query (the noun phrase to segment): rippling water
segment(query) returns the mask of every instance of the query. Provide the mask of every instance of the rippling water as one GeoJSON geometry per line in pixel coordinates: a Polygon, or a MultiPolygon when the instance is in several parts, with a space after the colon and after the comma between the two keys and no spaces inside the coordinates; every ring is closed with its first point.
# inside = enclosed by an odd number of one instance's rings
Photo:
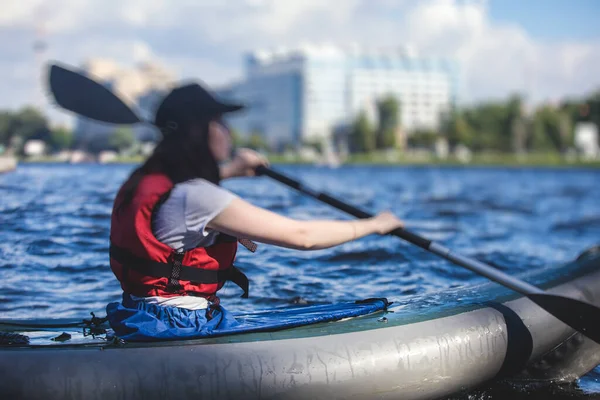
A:
{"type": "MultiPolygon", "coordinates": [[[[408,228],[468,256],[475,257],[512,273],[572,259],[587,247],[600,243],[600,171],[588,170],[409,167],[345,167],[333,169],[315,167],[281,166],[280,170],[369,211],[391,210],[405,220],[408,228]]],[[[128,165],[43,165],[22,165],[14,172],[0,176],[0,318],[87,317],[90,311],[103,315],[106,303],[120,299],[120,289],[108,266],[108,241],[112,202],[116,191],[135,166],[128,165]]],[[[241,300],[238,287],[227,285],[221,293],[222,302],[232,310],[245,311],[303,301],[324,302],[371,297],[387,297],[391,300],[407,295],[427,293],[480,281],[484,279],[392,237],[371,236],[336,248],[311,252],[301,252],[261,245],[254,255],[240,248],[238,263],[251,279],[251,299],[241,300]]],[[[348,218],[345,214],[292,191],[268,178],[244,178],[224,182],[224,186],[253,203],[295,218],[348,218]]],[[[600,393],[599,368],[581,380],[577,389],[589,393],[600,393]]],[[[485,391],[471,396],[488,399],[485,391]]]]}

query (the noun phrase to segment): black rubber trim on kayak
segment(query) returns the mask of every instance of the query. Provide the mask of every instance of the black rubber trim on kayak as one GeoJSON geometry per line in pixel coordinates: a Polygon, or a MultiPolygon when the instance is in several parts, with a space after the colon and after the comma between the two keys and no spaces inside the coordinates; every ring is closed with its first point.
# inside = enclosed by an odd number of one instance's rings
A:
{"type": "Polygon", "coordinates": [[[498,311],[503,315],[507,329],[507,349],[504,361],[497,375],[499,377],[507,377],[520,372],[525,368],[531,356],[533,349],[533,339],[531,333],[517,313],[510,308],[502,304],[494,302],[486,302],[485,305],[498,311]]]}
{"type": "Polygon", "coordinates": [[[0,332],[0,346],[16,346],[29,345],[30,339],[28,336],[12,332],[0,332]]]}
{"type": "MultiPolygon", "coordinates": [[[[178,276],[178,280],[183,281],[190,281],[195,283],[214,284],[227,281],[232,281],[244,291],[242,298],[248,298],[249,281],[245,274],[233,265],[229,268],[225,270],[209,270],[182,265],[181,264],[178,276]]],[[[129,252],[111,243],[109,251],[110,257],[116,260],[123,265],[144,275],[162,278],[172,278],[173,269],[173,265],[169,263],[162,263],[145,259],[135,256],[129,252]]]]}
{"type": "Polygon", "coordinates": [[[356,300],[355,303],[357,304],[374,303],[378,302],[382,302],[384,306],[384,311],[387,311],[388,307],[393,304],[393,302],[389,302],[387,298],[366,298],[368,299],[356,300]]]}

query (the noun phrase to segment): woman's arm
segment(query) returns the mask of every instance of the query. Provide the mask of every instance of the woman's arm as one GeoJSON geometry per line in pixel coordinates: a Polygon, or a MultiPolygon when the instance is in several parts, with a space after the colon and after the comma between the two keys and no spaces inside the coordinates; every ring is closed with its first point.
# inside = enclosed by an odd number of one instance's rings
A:
{"type": "Polygon", "coordinates": [[[318,220],[304,221],[288,218],[253,205],[236,197],[223,211],[206,225],[210,228],[237,237],[293,249],[304,250],[314,250],[328,248],[366,236],[373,233],[384,234],[404,225],[393,214],[385,212],[373,218],[349,221],[318,220]]]}
{"type": "Polygon", "coordinates": [[[237,150],[235,157],[229,162],[220,167],[220,179],[224,180],[225,179],[236,177],[251,176],[255,176],[255,169],[259,166],[268,166],[269,164],[268,160],[260,154],[250,149],[246,149],[242,148],[237,150]]]}

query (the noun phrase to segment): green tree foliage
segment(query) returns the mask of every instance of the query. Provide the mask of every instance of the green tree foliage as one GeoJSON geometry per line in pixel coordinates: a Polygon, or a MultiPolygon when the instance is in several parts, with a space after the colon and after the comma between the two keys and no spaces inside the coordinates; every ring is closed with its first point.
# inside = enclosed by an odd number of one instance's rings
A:
{"type": "Polygon", "coordinates": [[[112,132],[108,139],[109,148],[118,152],[121,152],[128,149],[135,143],[135,137],[134,133],[132,129],[128,127],[119,127],[112,132]]]}
{"type": "Polygon", "coordinates": [[[323,141],[319,139],[313,139],[309,140],[304,140],[303,144],[308,147],[312,147],[316,152],[321,153],[323,152],[323,141]]]}
{"type": "MultiPolygon", "coordinates": [[[[530,118],[523,114],[523,103],[521,98],[515,95],[510,97],[506,102],[493,102],[481,104],[461,110],[452,110],[442,120],[442,131],[448,139],[450,146],[454,147],[458,144],[463,144],[476,151],[489,150],[505,152],[542,151],[564,151],[573,144],[573,124],[582,119],[582,110],[592,110],[588,103],[594,102],[588,98],[587,103],[566,102],[559,108],[553,106],[545,105],[538,107],[530,118]]],[[[590,111],[587,120],[593,119],[590,111]]]]}
{"type": "Polygon", "coordinates": [[[59,151],[71,148],[73,141],[73,135],[72,131],[64,127],[61,127],[51,130],[48,143],[53,151],[59,151]]]}
{"type": "Polygon", "coordinates": [[[464,111],[464,117],[475,133],[472,144],[472,148],[477,151],[484,150],[491,150],[510,151],[512,142],[508,123],[510,114],[509,116],[508,108],[502,103],[486,103],[464,111]]]}
{"type": "Polygon", "coordinates": [[[548,106],[543,106],[538,109],[533,116],[532,129],[532,137],[528,147],[532,150],[559,151],[561,152],[567,149],[572,143],[572,125],[567,112],[548,106]]]}
{"type": "Polygon", "coordinates": [[[432,148],[439,137],[439,135],[436,131],[432,130],[424,129],[419,129],[408,136],[407,141],[409,147],[416,148],[432,148]]]}
{"type": "Polygon", "coordinates": [[[266,141],[261,133],[255,131],[249,137],[246,145],[247,147],[257,151],[266,150],[268,150],[268,145],[266,141]]]}
{"type": "Polygon", "coordinates": [[[474,137],[474,133],[471,127],[467,122],[463,114],[454,109],[453,109],[442,118],[442,132],[446,137],[451,148],[455,148],[459,143],[471,148],[474,137]]]}
{"type": "Polygon", "coordinates": [[[12,114],[7,111],[0,111],[0,144],[5,145],[3,146],[8,146],[10,142],[10,137],[12,130],[12,114]]]}
{"type": "Polygon", "coordinates": [[[33,107],[25,107],[15,112],[9,111],[4,111],[0,112],[0,143],[8,147],[18,143],[20,148],[16,150],[21,151],[24,143],[30,139],[38,139],[47,141],[49,133],[47,120],[43,114],[33,107]]]}
{"type": "Polygon", "coordinates": [[[376,147],[379,149],[393,148],[396,144],[396,131],[400,123],[399,111],[400,105],[394,96],[390,95],[377,102],[377,110],[379,122],[376,133],[376,147]]]}
{"type": "Polygon", "coordinates": [[[110,136],[101,134],[96,134],[85,138],[85,141],[77,143],[78,148],[89,152],[93,154],[97,154],[103,151],[113,150],[112,146],[110,145],[109,140],[110,136]]]}
{"type": "Polygon", "coordinates": [[[244,145],[242,138],[237,130],[233,129],[231,129],[230,132],[231,132],[231,136],[232,144],[234,148],[243,147],[244,145]]]}
{"type": "Polygon", "coordinates": [[[593,122],[600,127],[600,90],[590,96],[586,99],[586,103],[589,108],[589,121],[593,122]]]}
{"type": "Polygon", "coordinates": [[[376,147],[376,140],[375,131],[371,125],[365,113],[361,112],[354,121],[350,129],[350,136],[351,148],[353,152],[372,152],[376,147]]]}
{"type": "Polygon", "coordinates": [[[510,140],[509,147],[502,150],[507,151],[512,150],[516,152],[523,152],[525,147],[525,143],[527,135],[527,131],[525,121],[522,110],[523,110],[523,99],[518,95],[513,95],[508,100],[505,106],[505,112],[506,114],[503,123],[503,129],[510,135],[510,140]]]}

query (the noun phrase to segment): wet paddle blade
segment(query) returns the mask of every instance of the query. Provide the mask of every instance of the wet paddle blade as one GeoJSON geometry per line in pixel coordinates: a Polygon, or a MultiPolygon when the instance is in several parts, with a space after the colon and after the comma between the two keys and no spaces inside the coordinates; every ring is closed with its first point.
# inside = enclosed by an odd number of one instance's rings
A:
{"type": "Polygon", "coordinates": [[[49,77],[49,88],[56,103],[63,108],[85,117],[98,121],[116,124],[133,124],[141,122],[140,118],[120,99],[106,87],[95,81],[79,73],[61,66],[54,64],[50,66],[49,77]]]}
{"type": "Polygon", "coordinates": [[[600,345],[600,309],[594,305],[578,300],[566,297],[544,293],[542,294],[534,294],[526,296],[538,305],[551,314],[574,329],[580,332],[600,345]]]}

